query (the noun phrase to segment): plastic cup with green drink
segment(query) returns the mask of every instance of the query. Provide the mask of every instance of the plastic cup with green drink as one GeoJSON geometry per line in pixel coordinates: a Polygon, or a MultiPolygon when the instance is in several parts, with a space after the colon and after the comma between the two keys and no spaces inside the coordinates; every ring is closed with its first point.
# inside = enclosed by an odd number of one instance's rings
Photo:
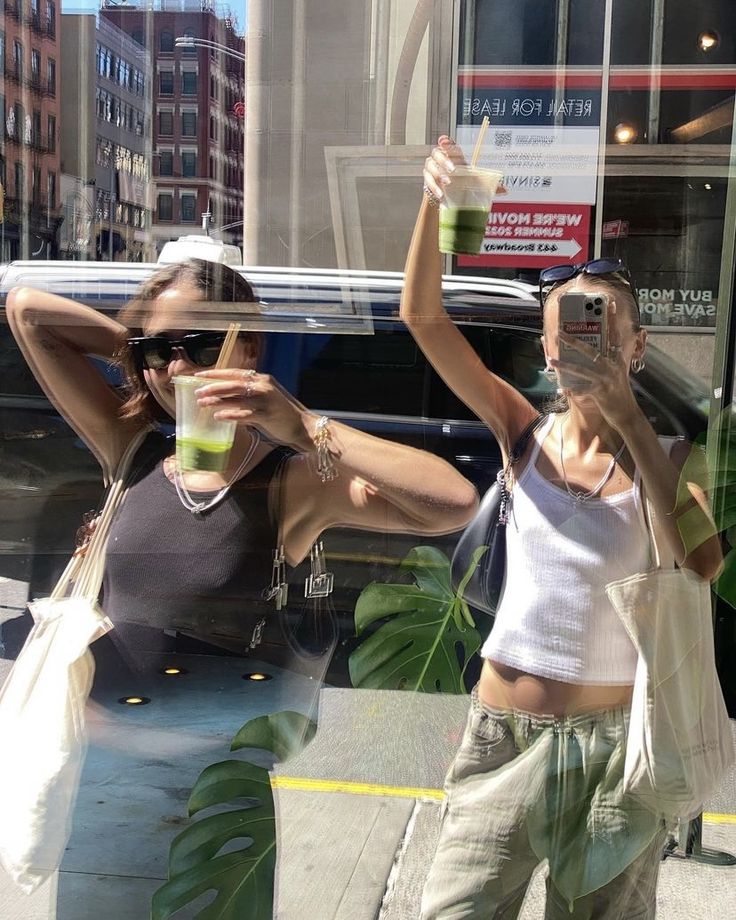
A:
{"type": "Polygon", "coordinates": [[[439,224],[439,248],[441,252],[456,254],[479,254],[483,242],[492,200],[503,177],[502,171],[464,165],[457,165],[452,175],[451,183],[444,188],[444,197],[440,203],[439,224]]]}
{"type": "Polygon", "coordinates": [[[192,376],[175,376],[173,380],[176,398],[176,455],[178,468],[182,471],[197,471],[220,472],[226,469],[236,430],[236,422],[230,420],[222,421],[215,418],[213,409],[199,406],[195,392],[207,383],[200,378],[192,376]]]}

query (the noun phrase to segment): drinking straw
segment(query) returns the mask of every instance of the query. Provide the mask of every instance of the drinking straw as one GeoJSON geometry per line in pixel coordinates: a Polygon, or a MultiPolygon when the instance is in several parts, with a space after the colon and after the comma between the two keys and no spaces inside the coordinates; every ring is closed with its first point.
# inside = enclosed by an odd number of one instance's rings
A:
{"type": "Polygon", "coordinates": [[[215,367],[215,369],[223,369],[227,367],[241,327],[240,323],[233,322],[229,324],[215,367]]]}
{"type": "Polygon", "coordinates": [[[479,157],[485,133],[489,125],[489,119],[487,115],[483,117],[483,118],[475,145],[471,160],[471,167],[475,169],[479,157]]]}
{"type": "MultiPolygon", "coordinates": [[[[217,361],[215,365],[215,369],[224,369],[227,367],[241,327],[240,323],[233,322],[229,324],[217,361]]],[[[207,416],[207,409],[200,409],[195,420],[194,427],[197,428],[204,424],[207,416]]]]}

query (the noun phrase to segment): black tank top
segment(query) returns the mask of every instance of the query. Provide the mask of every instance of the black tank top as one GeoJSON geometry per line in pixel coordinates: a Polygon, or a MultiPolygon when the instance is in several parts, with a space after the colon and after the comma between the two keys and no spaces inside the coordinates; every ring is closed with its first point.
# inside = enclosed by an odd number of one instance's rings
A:
{"type": "Polygon", "coordinates": [[[173,439],[154,432],[146,438],[135,459],[128,493],[110,529],[102,591],[103,608],[113,624],[136,623],[163,629],[179,629],[202,634],[242,635],[244,626],[255,617],[273,612],[273,602],[264,601],[262,591],[270,585],[273,553],[277,543],[277,523],[271,519],[268,506],[269,487],[280,466],[291,452],[284,448],[274,448],[252,471],[234,483],[226,497],[212,509],[195,516],[181,504],[173,483],[165,476],[161,462],[173,449],[173,439]]]}

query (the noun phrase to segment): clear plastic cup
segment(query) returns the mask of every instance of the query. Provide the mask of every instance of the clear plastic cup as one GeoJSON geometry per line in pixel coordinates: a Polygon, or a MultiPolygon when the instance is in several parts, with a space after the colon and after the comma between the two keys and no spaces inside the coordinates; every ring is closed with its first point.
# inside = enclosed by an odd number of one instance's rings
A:
{"type": "Polygon", "coordinates": [[[183,471],[209,471],[220,472],[226,469],[234,440],[236,427],[236,421],[223,421],[215,419],[213,409],[199,406],[195,394],[196,390],[206,385],[207,381],[193,376],[175,376],[173,380],[176,398],[176,453],[178,468],[183,471]]]}
{"type": "Polygon", "coordinates": [[[439,248],[442,253],[463,254],[480,254],[492,201],[503,176],[501,171],[463,165],[458,165],[452,175],[450,184],[444,188],[444,197],[440,203],[439,248]]]}

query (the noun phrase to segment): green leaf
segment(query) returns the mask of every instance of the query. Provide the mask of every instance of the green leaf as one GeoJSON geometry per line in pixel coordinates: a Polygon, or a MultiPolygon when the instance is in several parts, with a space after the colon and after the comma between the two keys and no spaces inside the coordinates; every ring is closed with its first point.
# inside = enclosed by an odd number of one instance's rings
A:
{"type": "Polygon", "coordinates": [[[251,763],[237,760],[230,760],[210,765],[202,771],[193,788],[188,801],[188,812],[190,816],[213,805],[226,803],[233,799],[243,797],[260,799],[271,794],[270,779],[268,771],[251,763]]]}
{"type": "MultiPolygon", "coordinates": [[[[215,899],[196,913],[196,920],[271,920],[273,914],[274,884],[276,861],[276,831],[273,797],[269,772],[262,767],[242,760],[229,760],[209,765],[199,776],[190,794],[188,810],[190,816],[215,805],[227,809],[198,820],[172,840],[169,857],[169,880],[152,895],[151,920],[167,920],[181,908],[212,890],[215,899]],[[241,841],[239,848],[222,854],[223,847],[241,841]]],[[[248,721],[237,733],[231,748],[251,747],[271,751],[280,760],[299,750],[312,739],[317,725],[299,712],[285,711],[248,721]]]]}
{"type": "Polygon", "coordinates": [[[231,750],[235,751],[247,747],[258,748],[270,751],[275,754],[278,760],[284,760],[302,749],[311,742],[317,730],[317,724],[301,713],[293,711],[284,711],[256,718],[250,721],[237,732],[231,744],[231,750]]]}
{"type": "Polygon", "coordinates": [[[169,881],[154,893],[151,908],[151,920],[166,920],[182,907],[211,890],[217,893],[215,899],[195,915],[198,920],[240,920],[244,917],[267,920],[272,917],[276,850],[274,806],[268,770],[240,761],[226,761],[208,766],[200,776],[190,796],[189,813],[193,814],[214,804],[227,804],[231,799],[244,797],[255,801],[244,809],[232,810],[200,820],[177,836],[172,843],[169,860],[169,881]],[[217,855],[226,844],[241,837],[244,841],[241,848],[225,854],[217,855]]]}
{"type": "Polygon", "coordinates": [[[367,586],[358,599],[355,610],[356,632],[360,635],[371,624],[380,619],[392,618],[361,643],[350,656],[349,669],[353,686],[377,689],[405,689],[433,692],[466,693],[456,645],[463,645],[465,663],[480,648],[480,636],[473,626],[462,623],[466,612],[452,588],[449,559],[434,547],[421,546],[413,548],[399,568],[413,577],[414,584],[372,584],[367,586]]]}

